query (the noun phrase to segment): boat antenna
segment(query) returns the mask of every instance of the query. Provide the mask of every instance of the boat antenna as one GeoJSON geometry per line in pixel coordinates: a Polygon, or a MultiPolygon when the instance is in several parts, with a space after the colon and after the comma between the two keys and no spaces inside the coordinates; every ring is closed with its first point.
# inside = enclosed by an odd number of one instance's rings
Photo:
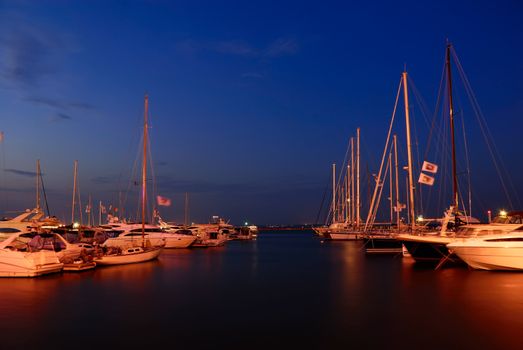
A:
{"type": "Polygon", "coordinates": [[[459,202],[458,193],[456,156],[455,145],[454,113],[453,106],[452,83],[450,61],[451,44],[447,41],[446,56],[446,63],[447,77],[448,91],[449,107],[450,127],[451,135],[452,157],[452,164],[453,186],[453,191],[454,213],[458,213],[458,208],[459,202]]]}

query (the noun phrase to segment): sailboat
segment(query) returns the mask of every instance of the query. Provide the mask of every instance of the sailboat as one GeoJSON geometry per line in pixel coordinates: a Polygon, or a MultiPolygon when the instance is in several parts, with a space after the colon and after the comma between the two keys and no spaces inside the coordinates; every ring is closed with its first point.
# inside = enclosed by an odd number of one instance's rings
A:
{"type": "MultiPolygon", "coordinates": [[[[142,174],[142,187],[141,204],[142,216],[141,245],[135,242],[123,248],[119,247],[112,249],[108,248],[106,253],[99,256],[94,259],[98,265],[115,265],[137,263],[144,262],[156,259],[163,250],[165,244],[161,245],[153,246],[150,241],[146,239],[145,230],[145,211],[147,189],[146,184],[147,153],[148,127],[147,119],[148,115],[148,96],[145,94],[144,105],[145,105],[144,112],[143,143],[142,174]]],[[[105,244],[111,239],[109,239],[103,243],[105,244]]]]}
{"type": "Polygon", "coordinates": [[[351,136],[350,142],[351,156],[351,164],[347,166],[346,176],[340,188],[346,188],[337,194],[336,173],[336,165],[332,164],[332,187],[331,222],[328,227],[315,227],[314,230],[319,236],[329,240],[357,240],[362,239],[363,235],[361,230],[360,213],[361,204],[360,203],[360,128],[357,128],[356,147],[356,165],[354,161],[354,140],[351,136]],[[355,197],[355,204],[352,206],[352,198],[355,197]],[[356,181],[356,188],[353,186],[356,181]],[[345,219],[340,217],[345,215],[345,219]],[[341,201],[341,205],[337,204],[341,201]],[[353,175],[356,171],[356,176],[353,175]],[[345,192],[345,197],[342,193],[345,192]]]}
{"type": "MultiPolygon", "coordinates": [[[[477,225],[472,223],[480,223],[477,219],[462,214],[459,208],[459,199],[457,175],[456,150],[456,146],[454,132],[454,113],[452,89],[452,81],[450,61],[452,45],[449,43],[446,48],[446,62],[445,66],[447,78],[448,106],[450,126],[452,170],[452,203],[441,221],[441,230],[433,232],[416,232],[413,225],[411,232],[397,235],[396,239],[400,241],[406,248],[414,260],[419,263],[426,263],[434,265],[437,269],[446,264],[463,264],[463,261],[451,250],[446,246],[451,243],[464,237],[476,236],[484,230],[493,230],[489,225],[477,225]]],[[[499,233],[509,231],[514,228],[506,225],[500,225],[495,229],[499,233]]]]}

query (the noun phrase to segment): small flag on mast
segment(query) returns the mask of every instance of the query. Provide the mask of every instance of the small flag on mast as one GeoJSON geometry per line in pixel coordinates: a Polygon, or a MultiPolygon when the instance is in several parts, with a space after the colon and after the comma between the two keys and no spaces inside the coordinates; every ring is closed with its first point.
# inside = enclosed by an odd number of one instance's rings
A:
{"type": "Polygon", "coordinates": [[[418,182],[424,184],[431,186],[434,184],[435,178],[431,176],[427,175],[423,173],[421,173],[419,178],[418,182]]]}
{"type": "Polygon", "coordinates": [[[425,161],[424,160],[422,167],[422,171],[424,171],[432,173],[437,173],[438,167],[438,165],[425,161]]]}
{"type": "Polygon", "coordinates": [[[163,197],[159,195],[157,197],[157,202],[159,206],[170,206],[171,204],[171,200],[169,198],[163,197]]]}

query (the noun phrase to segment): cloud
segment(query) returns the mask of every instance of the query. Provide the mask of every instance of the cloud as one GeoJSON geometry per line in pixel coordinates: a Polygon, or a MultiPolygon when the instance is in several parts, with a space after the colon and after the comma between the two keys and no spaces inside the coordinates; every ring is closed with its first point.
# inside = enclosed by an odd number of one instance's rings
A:
{"type": "Polygon", "coordinates": [[[68,53],[77,50],[67,36],[59,33],[53,32],[42,26],[38,26],[25,20],[22,16],[16,15],[3,14],[0,18],[2,24],[0,27],[0,78],[12,84],[24,87],[32,87],[39,84],[43,79],[57,73],[59,69],[61,58],[68,53]]]}
{"type": "Polygon", "coordinates": [[[32,177],[32,178],[36,177],[37,173],[36,172],[20,170],[16,169],[6,169],[3,171],[8,172],[18,175],[28,177],[32,177]]]}
{"type": "Polygon", "coordinates": [[[74,101],[67,101],[56,99],[44,97],[31,96],[24,99],[24,100],[32,103],[36,105],[41,105],[55,108],[64,109],[77,109],[90,110],[95,108],[94,106],[87,103],[74,101]]]}
{"type": "Polygon", "coordinates": [[[53,118],[52,116],[51,121],[55,122],[60,121],[68,120],[72,120],[72,117],[66,114],[62,113],[57,113],[53,118]]]}
{"type": "Polygon", "coordinates": [[[242,40],[231,40],[208,42],[201,42],[191,39],[181,41],[176,44],[178,50],[188,54],[195,54],[201,51],[210,51],[222,54],[259,58],[274,58],[286,55],[292,55],[297,53],[300,47],[294,38],[281,37],[270,43],[264,47],[256,47],[242,40]]]}
{"type": "Polygon", "coordinates": [[[286,55],[293,55],[297,53],[299,48],[298,44],[295,39],[289,38],[278,38],[265,49],[263,56],[268,57],[278,57],[286,55]]]}
{"type": "Polygon", "coordinates": [[[258,51],[245,42],[241,41],[220,41],[209,45],[209,48],[219,53],[226,54],[245,56],[254,56],[258,55],[258,51]]]}

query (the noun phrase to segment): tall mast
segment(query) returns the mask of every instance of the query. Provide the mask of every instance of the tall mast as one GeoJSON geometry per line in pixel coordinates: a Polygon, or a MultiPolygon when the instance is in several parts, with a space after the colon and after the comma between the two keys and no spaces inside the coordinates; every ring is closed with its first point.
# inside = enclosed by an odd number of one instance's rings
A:
{"type": "Polygon", "coordinates": [[[188,194],[186,191],[185,196],[185,210],[184,221],[184,225],[187,226],[188,224],[188,194]]]}
{"type": "Polygon", "coordinates": [[[408,95],[407,72],[402,72],[403,81],[404,99],[405,109],[406,131],[407,144],[408,162],[408,176],[409,198],[410,203],[409,208],[410,220],[412,231],[415,227],[415,218],[414,195],[414,188],[413,175],[412,148],[410,130],[409,104],[408,95]]]}
{"type": "Polygon", "coordinates": [[[389,192],[390,212],[390,222],[392,226],[393,220],[393,178],[392,174],[393,174],[392,164],[391,151],[389,154],[388,164],[389,176],[390,177],[389,182],[389,192]]]}
{"type": "Polygon", "coordinates": [[[36,185],[36,208],[39,212],[40,208],[40,171],[41,173],[40,166],[40,162],[38,158],[37,162],[36,166],[37,166],[36,185]]]}
{"type": "Polygon", "coordinates": [[[400,226],[400,211],[399,190],[399,180],[398,163],[397,142],[397,136],[393,135],[394,154],[395,162],[395,184],[396,214],[396,219],[398,230],[399,232],[400,226]]]}
{"type": "Polygon", "coordinates": [[[350,165],[347,165],[346,180],[346,196],[345,200],[346,208],[346,223],[349,223],[350,221],[350,165]]]}
{"type": "Polygon", "coordinates": [[[71,215],[71,223],[74,223],[74,219],[75,203],[76,194],[77,180],[77,173],[78,161],[76,160],[74,161],[73,186],[72,206],[71,215]]]}
{"type": "Polygon", "coordinates": [[[336,166],[334,162],[332,165],[332,223],[336,222],[335,216],[336,214],[336,179],[335,181],[336,166]]]}
{"type": "Polygon", "coordinates": [[[458,212],[459,199],[458,196],[457,171],[456,156],[455,148],[454,121],[453,101],[452,90],[452,83],[450,61],[450,56],[451,44],[449,43],[446,50],[446,62],[447,78],[448,88],[449,110],[450,122],[451,134],[452,156],[453,187],[454,214],[458,212]]]}
{"type": "Polygon", "coordinates": [[[360,128],[357,128],[357,144],[356,155],[357,159],[356,160],[357,174],[356,181],[357,179],[356,188],[356,226],[359,230],[360,224],[360,128]]]}
{"type": "Polygon", "coordinates": [[[355,172],[354,163],[354,137],[351,137],[350,142],[351,140],[351,216],[351,225],[354,225],[355,217],[355,191],[354,170],[355,172]]]}
{"type": "Polygon", "coordinates": [[[148,96],[146,93],[144,104],[145,105],[144,112],[144,117],[143,140],[143,149],[142,172],[142,230],[142,246],[145,247],[145,214],[146,192],[146,171],[147,157],[148,127],[147,123],[148,111],[148,96]]]}

